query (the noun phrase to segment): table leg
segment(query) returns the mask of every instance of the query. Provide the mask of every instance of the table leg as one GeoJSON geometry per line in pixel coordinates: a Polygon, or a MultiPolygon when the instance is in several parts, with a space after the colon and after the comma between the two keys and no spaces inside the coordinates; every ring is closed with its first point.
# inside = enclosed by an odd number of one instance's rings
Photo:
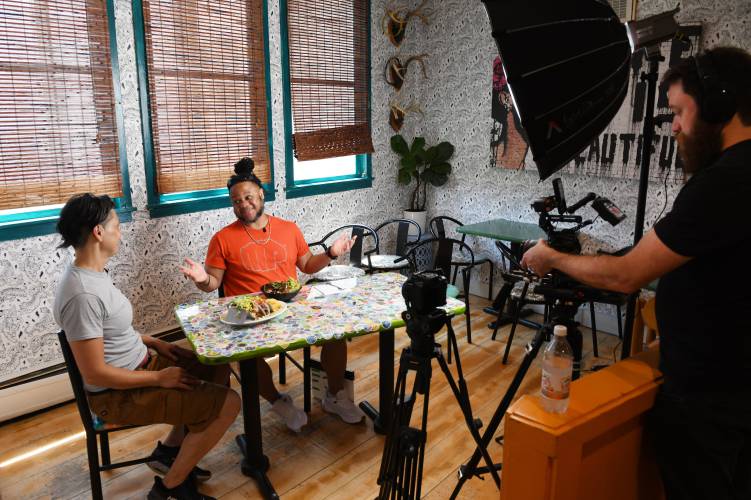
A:
{"type": "Polygon", "coordinates": [[[236,436],[236,441],[244,457],[241,463],[242,472],[256,481],[261,493],[265,499],[279,499],[266,473],[270,465],[268,458],[263,453],[262,442],[259,393],[258,386],[258,358],[248,359],[240,362],[242,401],[244,425],[244,434],[236,436]]]}
{"type": "Polygon", "coordinates": [[[379,332],[379,410],[376,410],[374,406],[366,401],[361,402],[359,406],[364,413],[374,422],[374,430],[380,434],[386,434],[391,424],[391,414],[394,386],[394,330],[390,329],[379,332]]]}

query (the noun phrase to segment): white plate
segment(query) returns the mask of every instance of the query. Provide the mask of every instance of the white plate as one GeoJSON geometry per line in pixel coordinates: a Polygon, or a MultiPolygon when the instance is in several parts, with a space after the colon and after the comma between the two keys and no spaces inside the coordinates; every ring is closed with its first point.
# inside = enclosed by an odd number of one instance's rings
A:
{"type": "Polygon", "coordinates": [[[352,278],[365,275],[364,269],[346,265],[331,265],[312,275],[313,279],[324,281],[329,281],[352,278]]]}
{"type": "Polygon", "coordinates": [[[362,258],[362,263],[365,267],[369,265],[375,269],[400,269],[408,266],[409,262],[407,259],[397,255],[370,255],[370,265],[367,256],[362,258]],[[398,259],[404,259],[399,262],[394,262],[398,259]]]}
{"type": "Polygon", "coordinates": [[[223,314],[219,316],[219,320],[223,323],[232,326],[250,326],[265,322],[270,320],[286,312],[287,308],[287,304],[283,302],[279,301],[275,299],[266,299],[270,302],[273,301],[281,304],[281,308],[278,310],[268,315],[261,318],[255,319],[248,319],[244,321],[235,322],[227,320],[227,311],[223,314]]]}

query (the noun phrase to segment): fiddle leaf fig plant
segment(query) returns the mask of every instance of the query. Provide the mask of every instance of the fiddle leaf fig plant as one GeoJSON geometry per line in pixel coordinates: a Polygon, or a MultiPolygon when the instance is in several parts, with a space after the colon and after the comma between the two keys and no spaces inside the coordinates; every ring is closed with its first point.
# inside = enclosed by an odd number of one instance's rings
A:
{"type": "Polygon", "coordinates": [[[428,184],[438,187],[446,184],[452,169],[451,164],[447,161],[453,156],[454,146],[450,143],[445,141],[433,146],[425,148],[426,142],[423,137],[415,137],[409,147],[406,141],[399,133],[391,137],[391,148],[400,158],[398,173],[398,183],[408,185],[415,179],[415,186],[412,191],[410,202],[410,211],[423,211],[426,203],[426,190],[428,184]]]}

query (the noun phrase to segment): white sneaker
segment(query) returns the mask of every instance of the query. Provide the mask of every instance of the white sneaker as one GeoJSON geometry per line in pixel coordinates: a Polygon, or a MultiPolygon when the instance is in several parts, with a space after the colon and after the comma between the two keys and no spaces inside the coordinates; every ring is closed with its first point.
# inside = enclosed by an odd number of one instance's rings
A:
{"type": "Polygon", "coordinates": [[[288,428],[294,432],[298,433],[303,425],[307,424],[308,418],[306,413],[302,410],[296,407],[288,394],[284,393],[280,393],[280,397],[272,404],[272,411],[276,413],[284,422],[288,428]]]}
{"type": "Polygon", "coordinates": [[[365,416],[363,412],[349,398],[344,388],[333,395],[327,391],[325,396],[322,400],[322,408],[327,412],[337,414],[344,422],[352,424],[359,423],[365,416]]]}

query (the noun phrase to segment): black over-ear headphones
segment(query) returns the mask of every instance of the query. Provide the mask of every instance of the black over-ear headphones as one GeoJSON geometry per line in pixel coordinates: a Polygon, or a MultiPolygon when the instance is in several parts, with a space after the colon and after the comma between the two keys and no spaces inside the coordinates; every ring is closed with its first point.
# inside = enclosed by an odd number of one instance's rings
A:
{"type": "Polygon", "coordinates": [[[736,103],[735,94],[719,77],[713,65],[709,54],[705,54],[692,57],[698,74],[701,93],[699,100],[700,115],[703,120],[709,123],[717,124],[724,123],[730,120],[736,111],[736,103]]]}

